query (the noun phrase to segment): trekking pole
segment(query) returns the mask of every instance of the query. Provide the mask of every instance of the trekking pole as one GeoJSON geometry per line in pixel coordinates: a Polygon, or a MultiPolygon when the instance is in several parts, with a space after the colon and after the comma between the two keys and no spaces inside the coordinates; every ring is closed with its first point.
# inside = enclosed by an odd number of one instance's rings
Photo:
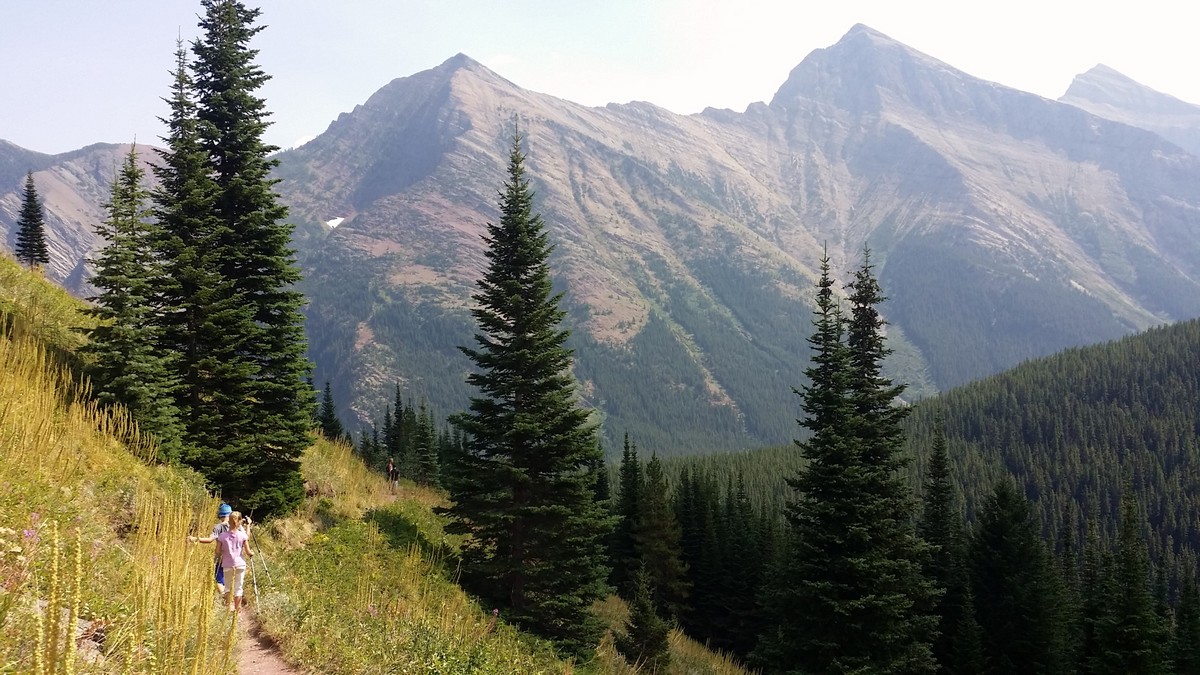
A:
{"type": "Polygon", "coordinates": [[[250,536],[252,540],[252,544],[258,555],[264,556],[261,562],[267,575],[269,583],[273,583],[273,579],[269,570],[263,550],[258,544],[253,532],[251,528],[250,536]]]}
{"type": "Polygon", "coordinates": [[[255,600],[256,612],[259,605],[259,598],[254,563],[254,556],[250,556],[249,560],[251,577],[255,600]]]}
{"type": "Polygon", "coordinates": [[[259,555],[263,555],[261,563],[267,575],[268,581],[273,584],[273,579],[268,567],[265,554],[257,542],[257,540],[254,534],[253,522],[251,519],[251,525],[248,529],[250,541],[252,545],[259,555]]]}

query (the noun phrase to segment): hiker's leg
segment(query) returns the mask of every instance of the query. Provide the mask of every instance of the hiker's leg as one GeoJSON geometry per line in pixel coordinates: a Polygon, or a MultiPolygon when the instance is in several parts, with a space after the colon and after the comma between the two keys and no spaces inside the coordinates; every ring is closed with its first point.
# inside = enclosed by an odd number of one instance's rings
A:
{"type": "Polygon", "coordinates": [[[227,607],[230,611],[236,610],[236,597],[240,594],[240,590],[237,585],[237,570],[234,568],[224,568],[225,577],[228,582],[226,589],[227,607]]]}
{"type": "Polygon", "coordinates": [[[234,576],[230,581],[233,587],[231,590],[233,601],[232,607],[236,611],[242,606],[243,602],[244,583],[246,571],[245,567],[235,568],[231,571],[234,576]]]}
{"type": "Polygon", "coordinates": [[[224,580],[224,570],[221,564],[220,558],[215,558],[215,579],[218,589],[223,601],[226,591],[224,580]]]}

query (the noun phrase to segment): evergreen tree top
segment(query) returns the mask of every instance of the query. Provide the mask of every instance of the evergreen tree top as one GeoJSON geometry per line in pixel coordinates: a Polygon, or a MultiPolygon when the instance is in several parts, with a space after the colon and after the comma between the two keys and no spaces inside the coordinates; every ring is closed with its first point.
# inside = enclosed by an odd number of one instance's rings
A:
{"type": "Polygon", "coordinates": [[[32,266],[49,264],[49,251],[46,237],[43,205],[38,195],[32,171],[28,171],[22,195],[21,206],[16,223],[17,230],[15,252],[17,260],[32,266]]]}

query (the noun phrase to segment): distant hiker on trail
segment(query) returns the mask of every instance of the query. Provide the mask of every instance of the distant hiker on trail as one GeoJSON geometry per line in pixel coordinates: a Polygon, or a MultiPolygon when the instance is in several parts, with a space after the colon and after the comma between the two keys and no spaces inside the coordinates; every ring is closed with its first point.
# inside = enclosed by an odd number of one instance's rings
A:
{"type": "MultiPolygon", "coordinates": [[[[191,542],[210,543],[215,542],[221,534],[229,529],[229,518],[232,511],[231,506],[223,502],[219,507],[217,512],[218,522],[213,526],[210,536],[201,538],[189,536],[187,540],[191,542]]],[[[221,561],[219,546],[214,556],[214,577],[220,593],[224,597],[226,591],[224,581],[224,573],[221,561]]]]}
{"type": "Polygon", "coordinates": [[[236,612],[242,607],[244,584],[247,565],[246,560],[254,555],[248,543],[249,535],[240,512],[234,511],[229,515],[229,528],[218,537],[218,548],[229,594],[229,611],[236,612]]]}
{"type": "Polygon", "coordinates": [[[387,462],[386,471],[390,487],[391,494],[394,494],[398,486],[399,471],[391,457],[389,457],[387,462]]]}

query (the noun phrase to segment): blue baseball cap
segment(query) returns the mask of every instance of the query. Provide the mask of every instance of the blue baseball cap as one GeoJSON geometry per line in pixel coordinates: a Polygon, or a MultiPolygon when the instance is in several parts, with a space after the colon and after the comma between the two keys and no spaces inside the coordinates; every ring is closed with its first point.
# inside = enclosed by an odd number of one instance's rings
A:
{"type": "Polygon", "coordinates": [[[219,507],[217,513],[217,517],[222,518],[228,516],[232,513],[232,508],[227,503],[222,503],[219,507]]]}

